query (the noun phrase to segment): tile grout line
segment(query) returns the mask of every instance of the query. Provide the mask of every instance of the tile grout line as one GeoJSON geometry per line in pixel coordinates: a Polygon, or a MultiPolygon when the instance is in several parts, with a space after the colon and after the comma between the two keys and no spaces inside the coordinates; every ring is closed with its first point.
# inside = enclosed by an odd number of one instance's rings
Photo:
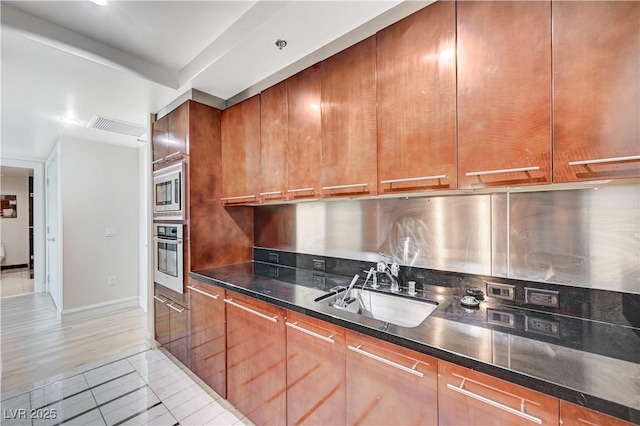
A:
{"type": "MultiPolygon", "coordinates": [[[[136,413],[112,425],[113,426],[118,426],[130,420],[135,418],[140,415],[162,404],[163,403],[159,400],[160,401],[156,403],[151,406],[147,407],[147,408],[136,413]]],[[[168,409],[167,412],[169,412],[168,409]]]]}

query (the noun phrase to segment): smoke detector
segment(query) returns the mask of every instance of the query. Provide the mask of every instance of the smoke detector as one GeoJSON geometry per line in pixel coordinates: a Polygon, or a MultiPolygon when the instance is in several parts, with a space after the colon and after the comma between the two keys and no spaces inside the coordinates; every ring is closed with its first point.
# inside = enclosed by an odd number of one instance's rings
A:
{"type": "Polygon", "coordinates": [[[147,132],[147,128],[141,125],[107,117],[95,115],[93,117],[87,126],[89,128],[112,132],[131,136],[139,138],[147,132]]]}

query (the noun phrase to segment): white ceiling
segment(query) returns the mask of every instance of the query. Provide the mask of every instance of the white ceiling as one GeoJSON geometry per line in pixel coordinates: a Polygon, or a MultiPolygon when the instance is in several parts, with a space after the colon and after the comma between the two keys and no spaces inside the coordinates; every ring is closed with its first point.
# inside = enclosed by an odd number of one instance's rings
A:
{"type": "Polygon", "coordinates": [[[146,126],[151,113],[158,112],[188,90],[196,89],[224,100],[240,96],[249,90],[257,91],[332,54],[423,7],[432,1],[373,0],[329,1],[111,1],[105,8],[84,0],[80,1],[2,1],[1,62],[2,81],[1,92],[1,132],[0,159],[44,160],[60,137],[135,146],[145,144],[137,138],[85,127],[95,114],[146,126]],[[78,119],[81,125],[69,125],[59,121],[64,115],[78,119]],[[277,38],[287,39],[288,46],[280,51],[274,44],[277,38]]]}

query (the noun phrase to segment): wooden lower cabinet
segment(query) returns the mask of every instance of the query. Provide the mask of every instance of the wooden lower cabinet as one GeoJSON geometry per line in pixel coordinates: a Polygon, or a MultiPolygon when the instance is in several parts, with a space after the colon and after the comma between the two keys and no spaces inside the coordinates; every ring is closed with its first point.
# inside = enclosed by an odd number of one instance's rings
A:
{"type": "Polygon", "coordinates": [[[439,425],[529,425],[533,424],[558,425],[559,421],[559,404],[557,399],[523,387],[462,367],[443,361],[438,361],[438,403],[439,425]]]}
{"type": "Polygon", "coordinates": [[[190,368],[189,328],[190,316],[190,312],[188,308],[182,304],[160,293],[156,292],[154,296],[154,307],[155,337],[156,341],[173,355],[186,366],[190,368]]]}
{"type": "Polygon", "coordinates": [[[347,336],[346,367],[347,399],[347,424],[352,425],[366,424],[371,425],[438,425],[437,360],[428,356],[389,343],[348,331],[347,336]]]}
{"type": "Polygon", "coordinates": [[[345,425],[346,393],[345,370],[345,329],[295,312],[287,312],[287,327],[287,425],[307,424],[312,425],[345,425]]]}
{"type": "Polygon", "coordinates": [[[189,292],[191,311],[190,334],[191,370],[216,392],[226,399],[226,340],[224,290],[220,288],[190,279],[189,286],[189,292]]]}
{"type": "Polygon", "coordinates": [[[633,424],[610,416],[587,408],[583,407],[564,401],[560,401],[560,424],[564,426],[632,426],[633,424]]]}
{"type": "Polygon", "coordinates": [[[286,344],[285,311],[270,304],[232,292],[227,291],[226,303],[227,327],[227,399],[241,412],[257,425],[269,424],[281,425],[286,423],[286,344]]]}

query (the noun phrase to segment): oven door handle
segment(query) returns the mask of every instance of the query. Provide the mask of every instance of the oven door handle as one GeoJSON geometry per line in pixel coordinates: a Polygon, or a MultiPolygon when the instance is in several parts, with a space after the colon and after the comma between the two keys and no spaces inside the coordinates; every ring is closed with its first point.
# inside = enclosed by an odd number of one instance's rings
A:
{"type": "Polygon", "coordinates": [[[182,244],[182,239],[165,239],[157,237],[153,237],[154,241],[170,244],[182,244]]]}

